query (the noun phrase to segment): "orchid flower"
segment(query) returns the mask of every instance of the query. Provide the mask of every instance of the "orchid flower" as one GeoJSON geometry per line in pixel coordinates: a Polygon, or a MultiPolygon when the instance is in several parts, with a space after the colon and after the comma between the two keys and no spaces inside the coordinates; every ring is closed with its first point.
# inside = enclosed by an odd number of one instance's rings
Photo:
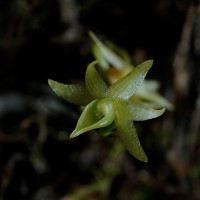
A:
{"type": "MultiPolygon", "coordinates": [[[[113,83],[127,74],[134,68],[129,55],[127,51],[122,48],[121,48],[109,41],[108,41],[104,43],[91,31],[89,31],[89,35],[91,39],[92,39],[94,43],[92,46],[92,52],[95,58],[99,61],[99,65],[104,72],[105,72],[108,79],[111,83],[113,83]]],[[[173,110],[173,105],[165,98],[158,93],[158,90],[160,86],[159,82],[155,80],[149,80],[145,79],[142,84],[140,88],[136,93],[134,97],[134,101],[135,100],[137,95],[137,100],[140,101],[146,105],[155,108],[164,107],[169,110],[173,110]]]]}
{"type": "Polygon", "coordinates": [[[116,130],[116,134],[122,142],[127,150],[138,160],[146,162],[148,161],[147,157],[141,145],[134,125],[134,121],[140,121],[152,119],[158,117],[164,113],[165,109],[153,109],[145,106],[139,102],[135,101],[130,101],[130,99],[134,99],[134,97],[141,86],[147,73],[153,64],[153,60],[147,60],[136,67],[120,80],[109,86],[105,82],[98,73],[95,66],[98,62],[96,61],[91,62],[87,67],[85,78],[85,85],[81,85],[65,84],[49,79],[48,83],[55,93],[69,102],[80,106],[84,106],[84,109],[78,121],[74,131],[70,135],[71,139],[91,130],[104,128],[114,126],[116,130]]]}

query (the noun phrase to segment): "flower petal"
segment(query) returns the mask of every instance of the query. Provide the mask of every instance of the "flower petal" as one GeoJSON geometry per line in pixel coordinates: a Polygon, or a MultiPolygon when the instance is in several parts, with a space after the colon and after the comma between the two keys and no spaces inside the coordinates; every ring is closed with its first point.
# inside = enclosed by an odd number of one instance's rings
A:
{"type": "Polygon", "coordinates": [[[157,81],[151,80],[144,80],[143,84],[142,84],[140,89],[137,92],[138,97],[140,97],[142,101],[143,100],[151,105],[153,105],[153,107],[164,107],[168,109],[169,110],[173,110],[174,108],[173,104],[169,102],[166,98],[162,97],[157,91],[159,86],[159,83],[157,81]]]}
{"type": "Polygon", "coordinates": [[[60,83],[56,81],[50,79],[49,78],[48,83],[53,90],[56,94],[64,99],[68,102],[73,103],[77,105],[82,105],[84,106],[91,102],[93,99],[93,98],[89,93],[85,86],[81,85],[77,85],[69,84],[71,85],[60,83]]]}
{"type": "Polygon", "coordinates": [[[97,62],[98,61],[94,61],[90,63],[87,68],[85,78],[86,86],[91,95],[96,99],[102,98],[107,96],[108,94],[108,87],[104,81],[100,76],[96,70],[94,66],[97,62]]]}
{"type": "MultiPolygon", "coordinates": [[[[137,159],[144,162],[148,162],[148,159],[140,143],[136,130],[132,121],[124,121],[123,124],[120,120],[122,119],[118,118],[120,119],[116,119],[115,121],[118,131],[118,135],[120,139],[124,145],[125,147],[129,152],[131,154],[137,159]]],[[[123,118],[122,116],[121,118],[123,118]]]]}
{"type": "Polygon", "coordinates": [[[126,113],[127,118],[132,121],[142,121],[152,119],[158,117],[164,113],[165,112],[165,108],[157,110],[143,106],[142,103],[134,102],[133,104],[131,101],[117,100],[114,104],[114,109],[116,110],[120,110],[122,113],[122,109],[124,113],[126,113]]]}
{"type": "Polygon", "coordinates": [[[110,87],[110,96],[119,98],[126,99],[130,98],[138,89],[141,85],[148,71],[151,67],[153,63],[153,60],[149,60],[142,63],[121,79],[115,83],[110,87]]]}
{"type": "Polygon", "coordinates": [[[123,59],[118,56],[116,55],[118,54],[113,53],[113,51],[101,42],[95,34],[91,31],[89,31],[89,35],[95,43],[99,49],[99,50],[106,61],[114,66],[119,69],[123,67],[125,63],[123,59]]]}
{"type": "Polygon", "coordinates": [[[114,104],[115,114],[116,115],[115,122],[116,127],[118,131],[118,135],[125,147],[134,157],[141,161],[147,162],[148,160],[146,155],[140,143],[137,133],[136,129],[135,129],[133,121],[131,120],[129,114],[128,116],[126,112],[127,110],[128,109],[124,110],[124,106],[126,105],[121,104],[120,106],[120,101],[116,102],[115,100],[114,104]],[[117,102],[117,106],[116,104],[117,102]]]}
{"type": "Polygon", "coordinates": [[[96,44],[95,43],[92,47],[92,51],[95,58],[95,59],[99,61],[99,64],[103,70],[108,70],[110,67],[110,65],[104,57],[96,44]]]}
{"type": "Polygon", "coordinates": [[[103,102],[104,99],[100,101],[99,100],[95,100],[86,106],[78,121],[77,125],[74,131],[71,133],[70,138],[73,138],[78,136],[81,134],[91,130],[100,128],[105,127],[111,125],[114,119],[114,111],[113,106],[109,103],[111,102],[103,102]]]}

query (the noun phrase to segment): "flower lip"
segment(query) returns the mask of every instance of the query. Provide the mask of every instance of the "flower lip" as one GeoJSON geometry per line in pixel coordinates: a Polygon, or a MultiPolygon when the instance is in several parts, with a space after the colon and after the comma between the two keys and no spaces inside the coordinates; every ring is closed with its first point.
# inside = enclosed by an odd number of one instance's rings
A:
{"type": "Polygon", "coordinates": [[[81,115],[79,119],[76,127],[74,131],[71,133],[70,138],[73,138],[78,136],[88,131],[90,131],[94,129],[98,129],[104,127],[110,126],[114,120],[115,115],[113,106],[110,98],[104,98],[100,100],[95,100],[86,106],[81,115]]]}

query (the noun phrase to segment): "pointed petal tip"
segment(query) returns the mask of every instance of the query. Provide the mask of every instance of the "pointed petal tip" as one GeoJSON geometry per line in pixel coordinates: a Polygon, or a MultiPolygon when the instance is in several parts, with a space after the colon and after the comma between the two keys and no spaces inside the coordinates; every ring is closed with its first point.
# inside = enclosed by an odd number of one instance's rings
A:
{"type": "Polygon", "coordinates": [[[95,68],[95,65],[99,63],[99,61],[97,60],[95,60],[91,62],[87,65],[87,69],[86,72],[87,74],[87,70],[91,68],[95,68]]]}
{"type": "Polygon", "coordinates": [[[94,34],[92,30],[88,29],[90,30],[87,31],[89,35],[94,34]]]}
{"type": "Polygon", "coordinates": [[[96,65],[99,61],[97,60],[95,60],[91,62],[88,66],[92,66],[96,65]]]}
{"type": "Polygon", "coordinates": [[[153,64],[154,60],[152,59],[150,59],[144,62],[148,62],[149,64],[153,64]]]}
{"type": "Polygon", "coordinates": [[[48,85],[52,88],[55,93],[56,93],[56,92],[55,88],[58,83],[58,82],[51,79],[48,79],[48,85]]]}
{"type": "Polygon", "coordinates": [[[131,155],[133,155],[134,158],[142,162],[148,163],[146,162],[148,162],[148,158],[145,152],[143,150],[142,154],[140,153],[141,154],[137,154],[137,152],[133,152],[135,153],[131,152],[127,149],[131,155]]]}
{"type": "Polygon", "coordinates": [[[94,32],[90,30],[89,29],[88,34],[93,41],[97,43],[100,42],[98,38],[94,33],[94,32]]]}
{"type": "Polygon", "coordinates": [[[72,139],[81,135],[84,133],[85,133],[89,130],[83,129],[85,128],[79,129],[80,128],[76,126],[76,127],[73,131],[69,136],[70,139],[72,139]]]}
{"type": "Polygon", "coordinates": [[[146,155],[143,160],[140,160],[146,163],[148,162],[148,159],[146,155]]]}
{"type": "Polygon", "coordinates": [[[140,155],[136,157],[136,155],[133,155],[135,158],[142,162],[148,163],[146,162],[148,162],[148,158],[145,153],[144,151],[143,154],[144,155],[140,155]]]}
{"type": "Polygon", "coordinates": [[[144,65],[145,63],[145,66],[149,68],[150,69],[152,67],[154,60],[152,59],[148,60],[147,60],[142,63],[140,63],[144,65]]]}
{"type": "Polygon", "coordinates": [[[76,136],[70,135],[68,139],[69,139],[69,140],[74,138],[76,136]]]}
{"type": "Polygon", "coordinates": [[[94,34],[92,30],[88,30],[88,35],[92,38],[93,38],[95,34],[94,34]]]}
{"type": "Polygon", "coordinates": [[[55,86],[58,82],[51,79],[48,79],[48,83],[51,88],[54,89],[55,86]]]}
{"type": "Polygon", "coordinates": [[[69,139],[72,139],[78,136],[79,135],[81,135],[76,132],[78,131],[74,131],[69,135],[69,139]]]}
{"type": "Polygon", "coordinates": [[[151,60],[147,60],[139,64],[136,68],[138,67],[139,68],[143,68],[143,71],[144,69],[147,73],[152,66],[154,61],[153,59],[149,59],[151,60]]]}
{"type": "Polygon", "coordinates": [[[162,108],[161,110],[160,108],[160,115],[162,115],[166,110],[166,108],[162,108]]]}
{"type": "Polygon", "coordinates": [[[47,80],[49,85],[51,85],[54,81],[51,79],[49,79],[47,80]]]}
{"type": "Polygon", "coordinates": [[[141,146],[141,151],[140,152],[136,151],[132,152],[134,151],[130,151],[130,148],[129,150],[126,146],[126,148],[131,155],[136,159],[139,161],[147,163],[148,162],[148,158],[142,147],[141,146]]]}

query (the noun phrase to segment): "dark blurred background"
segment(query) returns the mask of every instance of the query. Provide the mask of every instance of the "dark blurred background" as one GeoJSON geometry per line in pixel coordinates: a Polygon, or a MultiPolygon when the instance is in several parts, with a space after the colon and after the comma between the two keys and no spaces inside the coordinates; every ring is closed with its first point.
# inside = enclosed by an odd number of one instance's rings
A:
{"type": "Polygon", "coordinates": [[[200,2],[191,0],[139,0],[135,1],[125,0],[25,0],[0,0],[0,200],[152,200],[156,199],[187,200],[200,200],[200,69],[200,2]],[[173,111],[166,111],[163,116],[151,121],[147,121],[136,124],[142,144],[149,158],[149,163],[142,163],[127,153],[116,138],[104,138],[93,132],[84,135],[72,140],[68,140],[68,136],[74,128],[80,113],[79,108],[66,102],[55,95],[52,91],[47,82],[49,78],[65,83],[83,82],[87,64],[94,60],[91,50],[92,41],[87,34],[90,29],[103,40],[109,40],[128,51],[131,56],[133,64],[138,64],[147,59],[154,59],[154,65],[148,74],[148,78],[157,80],[161,83],[160,93],[176,106],[173,111]]]}

